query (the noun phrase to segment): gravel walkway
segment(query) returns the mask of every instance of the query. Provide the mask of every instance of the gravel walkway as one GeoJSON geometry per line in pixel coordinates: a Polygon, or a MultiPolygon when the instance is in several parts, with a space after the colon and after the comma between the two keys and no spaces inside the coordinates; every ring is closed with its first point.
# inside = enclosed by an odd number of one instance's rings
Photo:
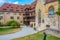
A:
{"type": "Polygon", "coordinates": [[[14,38],[22,37],[32,34],[37,33],[37,31],[36,31],[32,28],[30,27],[22,26],[22,30],[21,30],[18,32],[11,34],[4,35],[0,35],[0,40],[10,40],[14,38]]]}

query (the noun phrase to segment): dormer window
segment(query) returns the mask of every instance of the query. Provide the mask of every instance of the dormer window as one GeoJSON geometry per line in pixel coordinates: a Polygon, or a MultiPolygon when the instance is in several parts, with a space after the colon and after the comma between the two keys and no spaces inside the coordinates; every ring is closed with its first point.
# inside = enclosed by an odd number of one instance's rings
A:
{"type": "Polygon", "coordinates": [[[13,11],[13,9],[10,9],[10,11],[13,11]]]}
{"type": "Polygon", "coordinates": [[[25,11],[29,11],[29,8],[26,8],[25,11]]]}
{"type": "Polygon", "coordinates": [[[15,10],[18,11],[20,10],[15,10]]]}
{"type": "Polygon", "coordinates": [[[8,10],[5,8],[3,8],[3,10],[8,10]]]}
{"type": "Polygon", "coordinates": [[[12,6],[11,8],[13,8],[12,6]]]}
{"type": "Polygon", "coordinates": [[[9,6],[11,6],[10,4],[9,6]]]}
{"type": "Polygon", "coordinates": [[[7,8],[9,8],[8,6],[7,8]]]}

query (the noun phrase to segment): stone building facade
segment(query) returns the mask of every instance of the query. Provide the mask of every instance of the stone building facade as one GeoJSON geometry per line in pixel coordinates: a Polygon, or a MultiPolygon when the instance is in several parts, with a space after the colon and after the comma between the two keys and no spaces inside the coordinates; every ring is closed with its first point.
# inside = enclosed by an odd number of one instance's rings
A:
{"type": "Polygon", "coordinates": [[[57,25],[58,27],[58,19],[56,14],[54,13],[58,11],[58,0],[39,0],[37,1],[36,10],[36,21],[35,19],[36,23],[36,26],[39,30],[41,27],[42,30],[47,28],[45,27],[48,26],[53,29],[58,29],[57,25]]]}
{"type": "Polygon", "coordinates": [[[31,25],[30,24],[31,22],[35,22],[35,13],[36,1],[34,1],[34,2],[28,5],[23,5],[11,4],[7,3],[3,4],[0,8],[0,22],[4,24],[5,24],[9,21],[11,20],[15,20],[21,24],[31,25]]]}

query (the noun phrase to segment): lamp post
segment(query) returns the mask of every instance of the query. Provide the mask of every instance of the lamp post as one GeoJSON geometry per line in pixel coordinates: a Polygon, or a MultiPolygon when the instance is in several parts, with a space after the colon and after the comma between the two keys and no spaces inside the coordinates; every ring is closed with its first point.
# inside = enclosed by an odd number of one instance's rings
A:
{"type": "Polygon", "coordinates": [[[46,40],[46,36],[47,36],[45,32],[43,32],[43,36],[44,34],[43,39],[44,40],[46,40]]]}

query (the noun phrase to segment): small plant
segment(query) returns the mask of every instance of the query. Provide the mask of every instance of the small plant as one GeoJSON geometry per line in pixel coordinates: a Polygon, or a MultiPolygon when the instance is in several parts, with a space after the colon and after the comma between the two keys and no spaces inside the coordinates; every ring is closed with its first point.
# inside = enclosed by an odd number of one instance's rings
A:
{"type": "Polygon", "coordinates": [[[7,26],[13,26],[13,28],[15,28],[18,27],[16,28],[20,27],[20,25],[17,21],[13,20],[12,21],[8,21],[7,24],[7,26]]]}
{"type": "Polygon", "coordinates": [[[4,24],[0,22],[0,27],[3,27],[4,25],[4,24]]]}
{"type": "Polygon", "coordinates": [[[36,30],[35,26],[34,29],[35,30],[36,30]]]}

